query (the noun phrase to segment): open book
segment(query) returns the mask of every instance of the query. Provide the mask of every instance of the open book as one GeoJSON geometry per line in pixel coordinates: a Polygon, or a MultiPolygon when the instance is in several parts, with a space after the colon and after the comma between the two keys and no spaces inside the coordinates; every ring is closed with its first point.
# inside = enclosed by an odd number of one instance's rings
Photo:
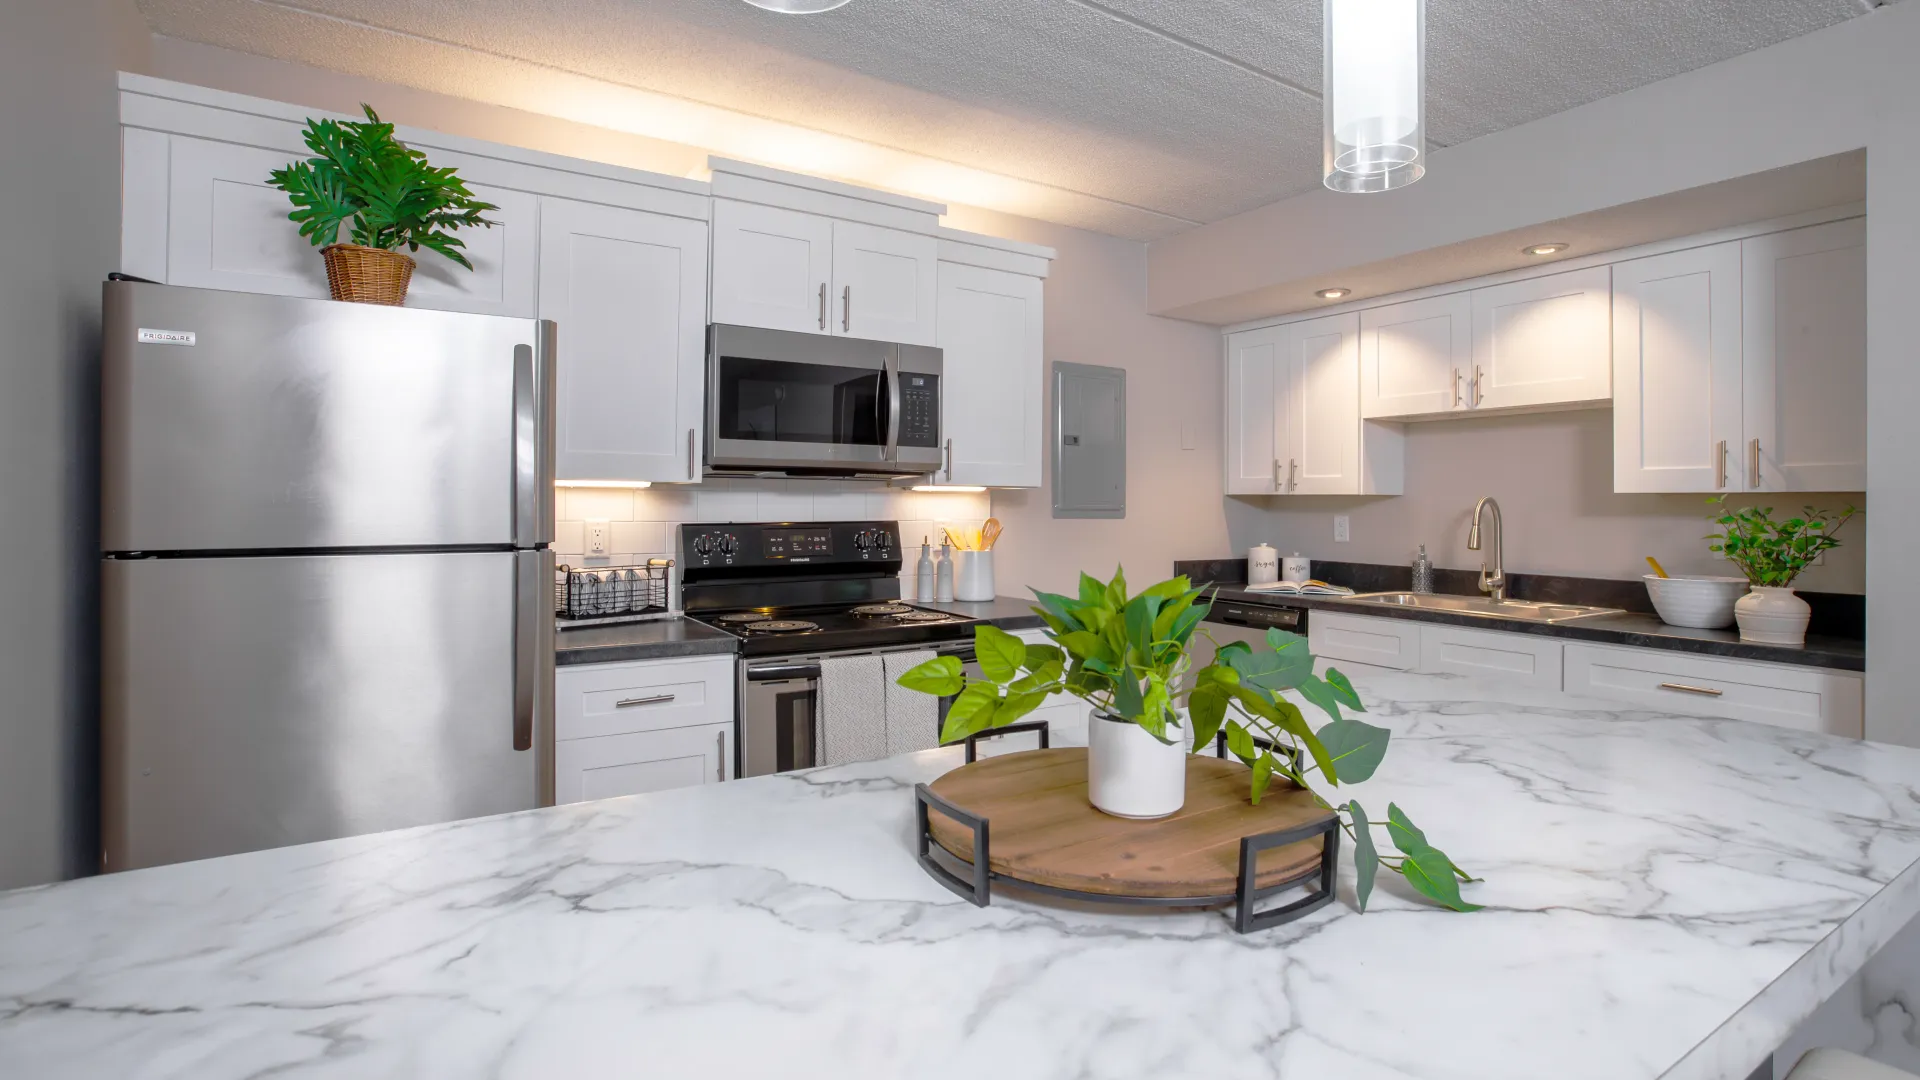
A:
{"type": "Polygon", "coordinates": [[[1267,592],[1286,595],[1314,595],[1349,596],[1354,594],[1353,589],[1332,585],[1316,579],[1303,582],[1280,581],[1246,586],[1246,591],[1259,592],[1267,592]]]}

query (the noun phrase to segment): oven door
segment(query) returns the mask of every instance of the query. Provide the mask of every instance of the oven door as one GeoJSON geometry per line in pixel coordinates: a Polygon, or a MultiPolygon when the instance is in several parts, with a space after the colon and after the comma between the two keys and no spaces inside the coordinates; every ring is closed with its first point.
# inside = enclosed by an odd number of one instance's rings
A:
{"type": "Polygon", "coordinates": [[[709,328],[706,471],[716,473],[809,471],[893,475],[898,415],[894,348],[886,343],[717,324],[709,328]]]}
{"type": "Polygon", "coordinates": [[[740,748],[739,776],[750,777],[809,768],[817,763],[814,739],[819,680],[818,662],[771,661],[741,664],[741,729],[737,741],[740,748]]]}

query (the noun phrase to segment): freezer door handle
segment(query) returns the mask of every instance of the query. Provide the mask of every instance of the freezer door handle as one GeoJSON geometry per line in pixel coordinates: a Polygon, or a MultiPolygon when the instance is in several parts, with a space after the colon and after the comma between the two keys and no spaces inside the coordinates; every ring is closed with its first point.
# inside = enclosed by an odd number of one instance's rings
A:
{"type": "MultiPolygon", "coordinates": [[[[549,550],[518,552],[515,559],[515,614],[513,687],[513,744],[515,751],[535,750],[536,739],[548,728],[553,703],[552,666],[554,643],[553,581],[555,556],[549,550]]],[[[542,804],[551,803],[551,793],[543,782],[542,804]]]]}
{"type": "Polygon", "coordinates": [[[542,320],[538,325],[538,347],[522,344],[515,347],[513,382],[513,437],[512,442],[513,534],[515,545],[524,547],[552,542],[553,516],[553,420],[556,323],[542,320]]]}

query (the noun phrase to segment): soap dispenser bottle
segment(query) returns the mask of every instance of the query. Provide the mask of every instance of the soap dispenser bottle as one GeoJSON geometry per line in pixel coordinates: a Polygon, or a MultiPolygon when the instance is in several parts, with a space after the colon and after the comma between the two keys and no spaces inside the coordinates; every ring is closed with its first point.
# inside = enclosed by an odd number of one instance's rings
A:
{"type": "Polygon", "coordinates": [[[944,539],[936,567],[937,581],[937,600],[944,603],[954,601],[954,565],[949,542],[944,539]]]}
{"type": "Polygon", "coordinates": [[[1433,592],[1433,565],[1422,543],[1412,564],[1411,592],[1422,594],[1429,594],[1433,592]]]}
{"type": "Polygon", "coordinates": [[[928,537],[924,536],[917,567],[916,579],[916,598],[921,602],[929,602],[935,598],[935,571],[928,537]]]}

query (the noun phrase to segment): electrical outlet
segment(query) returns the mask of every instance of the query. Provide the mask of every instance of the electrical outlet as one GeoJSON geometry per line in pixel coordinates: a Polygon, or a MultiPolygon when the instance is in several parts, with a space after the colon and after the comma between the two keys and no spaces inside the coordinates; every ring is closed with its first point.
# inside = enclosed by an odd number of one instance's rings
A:
{"type": "Polygon", "coordinates": [[[584,548],[587,555],[603,556],[608,554],[610,525],[607,519],[589,519],[584,522],[584,548]]]}
{"type": "Polygon", "coordinates": [[[1334,519],[1334,542],[1344,543],[1350,541],[1350,518],[1346,515],[1337,515],[1334,519]]]}
{"type": "Polygon", "coordinates": [[[1181,450],[1193,450],[1197,448],[1198,441],[1195,424],[1189,422],[1185,422],[1180,426],[1181,450]]]}

